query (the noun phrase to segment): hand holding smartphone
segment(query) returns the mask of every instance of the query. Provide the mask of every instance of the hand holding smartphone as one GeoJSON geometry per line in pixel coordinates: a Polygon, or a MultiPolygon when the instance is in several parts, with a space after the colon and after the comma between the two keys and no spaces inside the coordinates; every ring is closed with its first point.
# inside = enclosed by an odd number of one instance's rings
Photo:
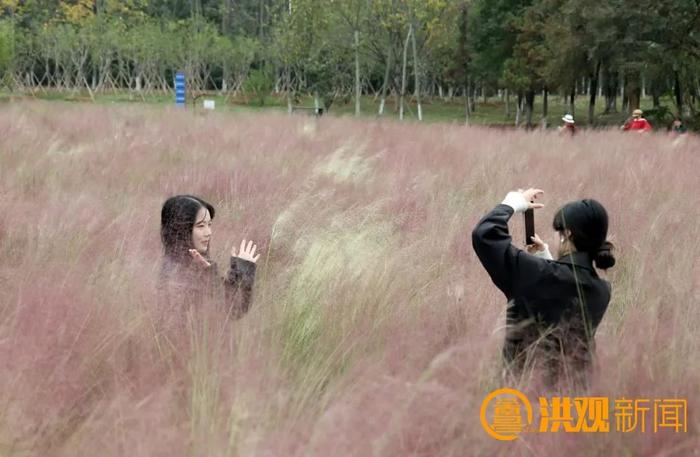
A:
{"type": "Polygon", "coordinates": [[[532,238],[535,234],[534,209],[530,208],[524,212],[525,224],[525,245],[529,245],[533,243],[532,238]]]}
{"type": "Polygon", "coordinates": [[[525,246],[534,243],[532,238],[535,234],[534,213],[534,209],[544,208],[544,204],[540,203],[535,203],[535,200],[539,197],[544,194],[543,190],[534,188],[530,188],[524,191],[519,189],[522,196],[528,204],[528,209],[524,210],[525,226],[525,246]]]}

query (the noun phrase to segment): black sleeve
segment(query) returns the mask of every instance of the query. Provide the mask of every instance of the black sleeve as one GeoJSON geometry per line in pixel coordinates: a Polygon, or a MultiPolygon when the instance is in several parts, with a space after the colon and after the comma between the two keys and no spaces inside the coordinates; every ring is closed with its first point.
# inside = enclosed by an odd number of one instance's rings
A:
{"type": "Polygon", "coordinates": [[[555,262],[539,258],[515,247],[512,243],[507,224],[514,211],[510,206],[502,204],[497,206],[480,221],[472,232],[472,245],[480,261],[490,276],[495,285],[502,291],[509,300],[517,296],[548,298],[554,298],[561,295],[566,285],[566,271],[561,270],[566,267],[555,262]]]}
{"type": "Polygon", "coordinates": [[[235,257],[231,257],[230,268],[227,276],[225,280],[226,288],[226,298],[230,311],[231,316],[235,318],[239,318],[249,311],[252,297],[252,291],[255,278],[256,264],[252,262],[235,257]]]}

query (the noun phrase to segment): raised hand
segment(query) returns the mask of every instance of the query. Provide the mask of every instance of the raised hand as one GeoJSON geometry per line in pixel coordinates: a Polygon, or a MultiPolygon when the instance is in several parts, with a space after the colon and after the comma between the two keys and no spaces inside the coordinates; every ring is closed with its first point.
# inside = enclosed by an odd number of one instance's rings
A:
{"type": "Polygon", "coordinates": [[[543,251],[547,245],[544,242],[536,233],[532,238],[531,243],[532,244],[528,244],[526,248],[528,253],[533,254],[539,251],[543,251]]]}
{"type": "Polygon", "coordinates": [[[252,241],[248,241],[247,244],[245,238],[241,243],[240,248],[238,253],[236,253],[235,245],[232,249],[231,255],[250,262],[256,263],[260,256],[260,254],[256,255],[255,254],[257,247],[252,241]]]}
{"type": "Polygon", "coordinates": [[[195,249],[189,249],[189,252],[195,263],[203,268],[208,268],[212,265],[195,249]]]}
{"type": "Polygon", "coordinates": [[[515,213],[519,213],[524,212],[529,209],[536,209],[543,208],[544,204],[533,202],[545,193],[539,189],[531,188],[526,190],[519,189],[516,191],[512,191],[508,193],[502,203],[511,207],[512,207],[515,213]]]}
{"type": "Polygon", "coordinates": [[[538,203],[534,203],[535,200],[543,195],[544,191],[540,189],[530,188],[526,190],[519,189],[519,191],[523,196],[529,205],[529,209],[536,209],[543,208],[545,204],[538,203]]]}

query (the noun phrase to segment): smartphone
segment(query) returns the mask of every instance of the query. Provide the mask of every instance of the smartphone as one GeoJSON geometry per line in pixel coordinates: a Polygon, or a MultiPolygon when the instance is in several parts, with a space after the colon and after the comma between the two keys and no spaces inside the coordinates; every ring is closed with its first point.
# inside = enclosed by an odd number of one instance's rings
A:
{"type": "Polygon", "coordinates": [[[525,224],[525,244],[528,245],[533,244],[532,238],[535,234],[534,211],[533,209],[529,209],[524,212],[525,224]]]}

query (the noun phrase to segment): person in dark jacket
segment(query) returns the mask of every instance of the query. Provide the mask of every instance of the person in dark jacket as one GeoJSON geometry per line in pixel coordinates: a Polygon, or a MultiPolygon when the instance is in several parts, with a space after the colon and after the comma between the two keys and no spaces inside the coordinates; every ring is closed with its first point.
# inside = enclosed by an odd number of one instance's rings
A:
{"type": "Polygon", "coordinates": [[[608,217],[605,208],[598,202],[591,199],[570,202],[558,210],[553,221],[553,227],[561,238],[557,260],[553,259],[546,244],[536,234],[526,251],[513,245],[508,229],[508,221],[514,214],[543,207],[541,203],[532,203],[544,193],[536,188],[526,191],[510,192],[502,203],[480,220],[472,234],[473,249],[494,283],[504,294],[508,300],[505,343],[503,353],[508,373],[513,381],[535,370],[542,370],[544,383],[549,387],[565,384],[581,387],[586,387],[594,349],[594,334],[605,313],[611,297],[611,285],[599,277],[595,267],[605,270],[614,265],[613,246],[607,239],[608,217]]]}
{"type": "Polygon", "coordinates": [[[214,207],[200,198],[190,195],[177,195],[166,200],[161,210],[161,237],[164,253],[164,257],[160,274],[160,288],[161,298],[172,311],[184,312],[191,308],[196,308],[204,303],[215,303],[231,317],[238,318],[247,312],[250,306],[257,261],[260,257],[256,253],[257,246],[251,241],[242,240],[237,254],[235,244],[231,250],[230,267],[225,278],[219,276],[217,265],[208,257],[212,233],[211,226],[215,213],[214,207]]]}

